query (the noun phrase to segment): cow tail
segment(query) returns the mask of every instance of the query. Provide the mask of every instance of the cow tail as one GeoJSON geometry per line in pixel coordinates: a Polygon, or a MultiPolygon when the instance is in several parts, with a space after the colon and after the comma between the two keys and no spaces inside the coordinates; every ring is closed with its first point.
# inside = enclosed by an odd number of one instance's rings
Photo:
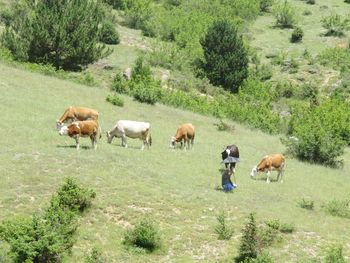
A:
{"type": "Polygon", "coordinates": [[[151,147],[152,143],[152,138],[150,132],[149,134],[149,144],[151,147]]]}

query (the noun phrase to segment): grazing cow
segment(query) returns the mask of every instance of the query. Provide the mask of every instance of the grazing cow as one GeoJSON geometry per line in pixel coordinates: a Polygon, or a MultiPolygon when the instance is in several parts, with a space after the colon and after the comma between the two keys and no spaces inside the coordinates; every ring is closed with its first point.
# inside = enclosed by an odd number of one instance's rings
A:
{"type": "Polygon", "coordinates": [[[127,137],[132,138],[138,138],[144,141],[141,150],[143,150],[145,145],[147,145],[148,150],[152,143],[152,140],[150,130],[150,123],[146,122],[133,121],[129,120],[119,120],[116,124],[111,130],[107,132],[107,137],[108,143],[112,142],[113,137],[117,137],[122,139],[122,144],[126,149],[127,147],[127,137]]]}
{"type": "Polygon", "coordinates": [[[267,174],[267,183],[270,183],[270,173],[273,169],[278,171],[277,181],[278,181],[280,176],[281,178],[281,182],[283,182],[283,178],[285,166],[285,159],[283,155],[281,154],[272,154],[270,155],[266,155],[260,162],[257,166],[252,169],[251,173],[251,177],[255,177],[256,176],[258,172],[266,172],[267,174]]]}
{"type": "Polygon", "coordinates": [[[91,119],[92,120],[98,120],[98,115],[99,115],[98,111],[89,108],[81,107],[70,106],[70,107],[66,109],[64,113],[58,121],[57,119],[56,126],[57,130],[61,130],[60,129],[66,122],[70,123],[76,121],[82,121],[91,119]]]}
{"type": "Polygon", "coordinates": [[[175,136],[171,138],[171,143],[170,147],[175,149],[176,143],[180,142],[182,148],[184,142],[185,150],[186,148],[186,142],[187,144],[187,148],[190,149],[190,143],[192,149],[193,147],[195,135],[195,130],[194,126],[190,123],[187,123],[180,125],[178,128],[175,136]]]}
{"type": "Polygon", "coordinates": [[[226,149],[221,153],[222,157],[222,162],[225,163],[226,170],[228,168],[235,173],[235,167],[237,162],[239,162],[239,151],[237,146],[233,144],[231,145],[226,146],[226,149]]]}
{"type": "Polygon", "coordinates": [[[97,121],[93,120],[87,120],[85,121],[80,121],[74,122],[68,126],[65,125],[61,127],[60,131],[59,132],[60,135],[67,135],[75,139],[76,141],[76,148],[78,151],[80,146],[79,139],[81,137],[90,137],[92,144],[92,146],[95,150],[97,147],[97,139],[101,139],[101,129],[97,121]]]}

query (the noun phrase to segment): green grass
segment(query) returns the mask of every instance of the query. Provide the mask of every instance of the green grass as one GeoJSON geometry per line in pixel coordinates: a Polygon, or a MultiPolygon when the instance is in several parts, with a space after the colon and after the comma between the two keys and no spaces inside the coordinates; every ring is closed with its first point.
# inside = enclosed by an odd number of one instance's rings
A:
{"type": "Polygon", "coordinates": [[[216,127],[217,119],[207,117],[159,105],[153,106],[138,103],[127,97],[123,97],[125,104],[123,108],[116,107],[105,101],[109,89],[82,86],[74,83],[16,69],[0,64],[1,124],[0,135],[0,221],[19,215],[31,215],[46,206],[51,196],[67,176],[75,176],[84,186],[94,189],[97,195],[89,212],[81,220],[76,243],[71,254],[65,257],[64,262],[79,262],[92,247],[100,248],[108,262],[187,262],[199,261],[208,262],[231,260],[236,254],[241,230],[249,212],[256,212],[258,221],[277,218],[294,225],[296,230],[277,245],[270,248],[271,255],[279,262],[295,262],[321,253],[322,246],[331,242],[344,243],[344,256],[350,257],[350,235],[349,220],[328,215],[318,207],[332,198],[342,200],[349,198],[350,178],[350,152],[346,150],[344,168],[333,169],[288,159],[284,183],[265,184],[265,175],[259,175],[257,180],[251,180],[249,176],[250,170],[265,154],[285,151],[278,137],[247,129],[234,122],[235,132],[219,132],[216,127]],[[81,151],[76,151],[74,139],[59,136],[55,128],[55,122],[69,105],[88,106],[99,110],[103,135],[120,119],[144,120],[151,122],[153,143],[151,150],[140,151],[142,141],[129,139],[127,149],[120,147],[120,139],[115,139],[111,145],[107,144],[105,136],[100,140],[96,152],[90,149],[90,139],[81,139],[81,151]],[[122,238],[128,226],[135,224],[141,216],[149,213],[158,222],[164,246],[153,254],[136,254],[126,249],[122,243],[122,238]],[[242,162],[238,164],[236,176],[238,187],[233,193],[227,194],[214,189],[221,183],[220,167],[220,153],[224,145],[234,143],[239,146],[242,162]],[[170,150],[168,146],[177,126],[184,122],[192,122],[196,128],[197,134],[193,151],[170,150]],[[234,228],[234,237],[228,241],[217,240],[215,229],[218,214],[223,210],[227,213],[227,218],[234,228]],[[314,200],[317,209],[311,212],[297,207],[295,202],[304,197],[314,200]]]}

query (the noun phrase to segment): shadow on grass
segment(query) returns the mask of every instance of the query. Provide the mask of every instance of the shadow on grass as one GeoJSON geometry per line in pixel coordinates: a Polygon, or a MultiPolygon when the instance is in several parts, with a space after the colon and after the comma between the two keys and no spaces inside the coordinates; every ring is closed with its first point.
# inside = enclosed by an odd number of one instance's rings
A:
{"type": "MultiPolygon", "coordinates": [[[[76,146],[77,145],[56,145],[57,148],[74,148],[75,150],[76,146]]],[[[80,146],[80,149],[87,150],[92,149],[92,147],[88,146],[80,146]]]]}

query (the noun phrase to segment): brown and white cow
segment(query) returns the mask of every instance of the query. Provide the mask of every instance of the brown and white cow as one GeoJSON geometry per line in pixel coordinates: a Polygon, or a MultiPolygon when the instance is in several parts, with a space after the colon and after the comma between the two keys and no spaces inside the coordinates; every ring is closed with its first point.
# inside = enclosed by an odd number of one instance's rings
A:
{"type": "Polygon", "coordinates": [[[149,148],[152,144],[152,140],[150,130],[151,126],[150,123],[146,122],[135,121],[129,120],[119,120],[116,124],[111,130],[107,132],[107,143],[111,143],[114,137],[117,137],[122,139],[122,144],[126,149],[127,147],[127,137],[132,138],[138,138],[142,140],[143,140],[143,144],[141,148],[143,151],[145,144],[149,150],[149,148]]]}
{"type": "Polygon", "coordinates": [[[272,155],[267,155],[263,157],[263,158],[258,165],[253,168],[251,172],[251,177],[255,177],[256,176],[258,172],[266,172],[267,174],[267,183],[270,183],[270,174],[272,170],[276,170],[278,171],[277,182],[281,176],[281,182],[283,182],[283,178],[285,166],[285,159],[283,155],[281,154],[270,154],[272,155]]]}
{"type": "Polygon", "coordinates": [[[189,149],[193,147],[195,135],[195,130],[194,126],[190,123],[186,123],[179,126],[176,133],[174,137],[171,138],[171,142],[170,147],[175,149],[176,143],[180,142],[182,148],[184,143],[184,145],[186,150],[186,143],[187,145],[188,150],[189,149]]]}
{"type": "Polygon", "coordinates": [[[95,120],[87,120],[85,121],[77,121],[67,126],[65,125],[60,128],[59,133],[61,135],[67,135],[75,139],[76,141],[76,148],[78,151],[80,147],[79,138],[82,137],[90,137],[92,144],[92,148],[96,149],[97,147],[97,140],[101,138],[101,129],[98,122],[95,120]]]}
{"type": "Polygon", "coordinates": [[[84,107],[69,106],[71,107],[67,108],[59,120],[56,121],[56,129],[59,130],[66,123],[71,123],[75,121],[79,121],[92,120],[98,120],[99,113],[96,110],[84,107]]]}

